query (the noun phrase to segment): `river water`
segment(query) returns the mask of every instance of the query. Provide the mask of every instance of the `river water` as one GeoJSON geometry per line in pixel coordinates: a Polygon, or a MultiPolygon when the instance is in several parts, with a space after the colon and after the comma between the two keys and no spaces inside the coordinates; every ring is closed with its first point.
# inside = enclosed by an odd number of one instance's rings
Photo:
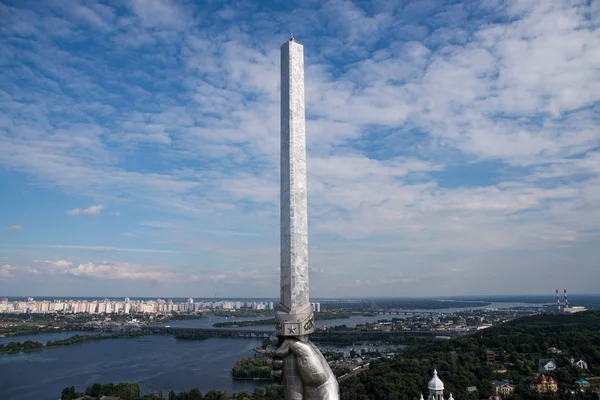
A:
{"type": "Polygon", "coordinates": [[[232,380],[230,370],[238,359],[252,356],[254,347],[261,345],[260,340],[215,338],[199,341],[178,340],[168,336],[146,336],[138,338],[110,339],[39,351],[0,356],[0,400],[52,400],[59,399],[63,388],[72,385],[82,391],[93,383],[102,383],[127,381],[139,383],[144,393],[162,391],[166,395],[169,390],[184,391],[197,387],[204,393],[212,389],[221,390],[227,389],[229,393],[244,391],[252,392],[256,386],[264,386],[270,382],[244,381],[232,380]]]}
{"type": "MultiPolygon", "coordinates": [[[[74,385],[79,392],[96,382],[102,383],[127,381],[139,383],[144,393],[162,391],[166,395],[169,390],[188,391],[197,386],[203,393],[213,389],[226,390],[230,393],[244,391],[252,392],[256,386],[264,386],[270,382],[250,381],[233,381],[229,371],[239,359],[252,356],[254,347],[261,345],[261,340],[216,338],[198,341],[177,340],[168,336],[145,336],[136,338],[107,339],[40,351],[0,356],[0,400],[59,400],[63,387],[74,385]]],[[[358,324],[403,316],[389,315],[380,315],[372,317],[356,316],[350,318],[315,322],[318,327],[341,325],[352,327],[358,324]]],[[[46,334],[0,338],[0,343],[30,340],[42,342],[66,338],[83,332],[58,332],[46,334]]],[[[216,322],[236,320],[223,317],[213,317],[193,320],[173,321],[162,325],[189,327],[211,327],[216,322]]],[[[540,306],[521,303],[496,303],[481,308],[535,307],[540,306]]],[[[461,309],[434,310],[441,313],[450,313],[461,309]]],[[[256,320],[264,317],[240,318],[238,320],[256,320]]],[[[267,325],[259,326],[255,329],[270,329],[267,325]]],[[[339,349],[348,352],[350,347],[339,349]]],[[[433,310],[413,310],[417,312],[433,310]]]]}

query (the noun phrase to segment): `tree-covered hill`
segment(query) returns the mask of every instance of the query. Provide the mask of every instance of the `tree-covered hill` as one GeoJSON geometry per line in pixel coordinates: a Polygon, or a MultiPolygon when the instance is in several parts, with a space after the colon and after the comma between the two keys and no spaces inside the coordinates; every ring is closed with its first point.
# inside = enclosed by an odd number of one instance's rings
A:
{"type": "MultiPolygon", "coordinates": [[[[436,367],[447,389],[446,394],[453,393],[455,399],[481,399],[492,395],[491,384],[493,380],[508,380],[518,387],[511,399],[538,398],[530,393],[528,383],[537,372],[537,362],[539,358],[554,357],[560,369],[546,375],[552,375],[559,383],[559,397],[574,398],[566,392],[574,388],[574,381],[584,376],[600,375],[600,310],[570,315],[541,315],[521,318],[502,325],[484,330],[472,335],[453,340],[437,341],[408,348],[393,360],[382,360],[371,363],[371,369],[341,382],[342,399],[417,399],[421,393],[426,393],[427,383],[436,367]],[[569,357],[582,358],[592,367],[588,372],[570,365],[569,357]],[[499,361],[487,363],[484,359],[484,350],[499,352],[499,361]],[[551,346],[563,351],[559,354],[547,354],[551,346]],[[476,386],[479,392],[467,394],[467,386],[476,386]]],[[[585,398],[590,393],[579,395],[585,398]]]]}

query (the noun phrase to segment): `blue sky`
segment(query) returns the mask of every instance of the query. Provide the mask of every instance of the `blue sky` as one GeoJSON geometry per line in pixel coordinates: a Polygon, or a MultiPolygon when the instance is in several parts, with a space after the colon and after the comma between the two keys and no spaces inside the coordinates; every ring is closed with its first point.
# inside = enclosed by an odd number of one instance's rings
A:
{"type": "Polygon", "coordinates": [[[381,2],[324,1],[196,2],[157,0],[97,1],[4,1],[0,7],[0,295],[31,295],[276,297],[278,293],[279,226],[279,47],[292,33],[305,47],[307,119],[311,295],[318,297],[552,293],[556,287],[587,293],[598,292],[600,248],[600,3],[574,0],[391,1],[381,2]]]}

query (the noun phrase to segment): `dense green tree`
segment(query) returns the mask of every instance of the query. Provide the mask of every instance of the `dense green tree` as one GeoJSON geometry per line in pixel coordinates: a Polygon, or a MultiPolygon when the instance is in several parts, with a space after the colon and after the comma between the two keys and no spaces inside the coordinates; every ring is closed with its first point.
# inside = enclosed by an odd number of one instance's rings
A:
{"type": "Polygon", "coordinates": [[[103,393],[102,389],[103,389],[102,385],[98,383],[94,383],[94,384],[86,389],[85,394],[94,397],[100,397],[103,393]]]}
{"type": "Polygon", "coordinates": [[[74,386],[72,386],[63,389],[61,397],[61,400],[70,400],[75,399],[75,390],[74,386]]]}
{"type": "Polygon", "coordinates": [[[202,394],[198,388],[193,388],[189,393],[188,399],[191,400],[201,400],[203,399],[202,394]]]}
{"type": "Polygon", "coordinates": [[[121,382],[114,387],[114,396],[120,397],[123,400],[137,400],[140,396],[140,392],[141,392],[139,384],[135,383],[121,382]]]}
{"type": "Polygon", "coordinates": [[[253,393],[252,398],[256,400],[261,400],[265,399],[265,390],[262,388],[258,387],[256,388],[255,388],[253,393]]]}
{"type": "Polygon", "coordinates": [[[205,399],[208,400],[224,400],[228,398],[221,392],[214,390],[210,390],[212,391],[207,392],[205,396],[205,399]]]}

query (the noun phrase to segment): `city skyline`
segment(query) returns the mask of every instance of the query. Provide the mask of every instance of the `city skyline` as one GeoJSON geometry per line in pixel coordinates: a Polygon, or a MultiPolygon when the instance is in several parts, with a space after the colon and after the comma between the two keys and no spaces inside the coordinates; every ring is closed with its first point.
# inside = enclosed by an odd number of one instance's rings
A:
{"type": "Polygon", "coordinates": [[[279,278],[279,47],[292,33],[305,47],[310,297],[429,296],[546,293],[557,285],[575,293],[598,293],[600,249],[600,170],[599,99],[600,9],[595,2],[537,0],[469,2],[354,2],[340,0],[309,2],[297,8],[288,2],[211,2],[210,6],[188,2],[131,0],[118,6],[90,0],[73,2],[7,1],[0,3],[2,64],[0,78],[0,283],[2,296],[65,294],[72,296],[185,296],[202,293],[248,297],[277,297],[279,278]]]}

